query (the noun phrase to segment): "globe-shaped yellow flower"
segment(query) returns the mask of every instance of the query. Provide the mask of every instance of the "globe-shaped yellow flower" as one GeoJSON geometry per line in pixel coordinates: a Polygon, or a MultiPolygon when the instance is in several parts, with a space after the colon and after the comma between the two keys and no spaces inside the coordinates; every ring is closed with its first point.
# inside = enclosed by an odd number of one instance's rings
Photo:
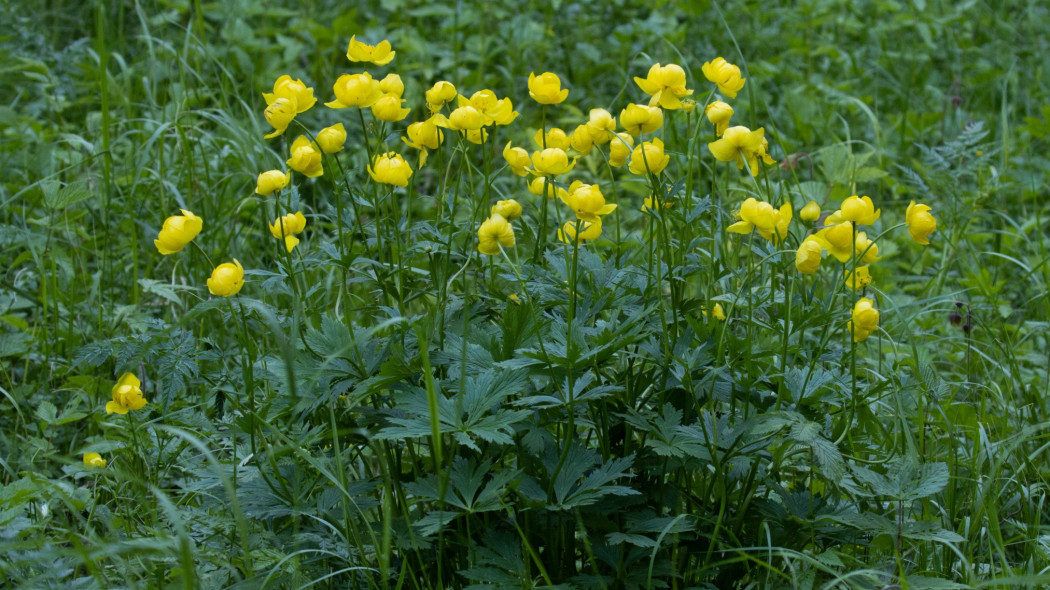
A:
{"type": "Polygon", "coordinates": [[[852,333],[854,342],[860,342],[866,340],[870,335],[878,329],[879,321],[879,314],[878,310],[874,308],[872,300],[865,298],[860,298],[855,305],[852,311],[852,318],[848,325],[849,329],[852,333]]]}
{"type": "Polygon", "coordinates": [[[839,211],[841,212],[841,218],[846,221],[850,221],[860,225],[872,225],[879,217],[882,210],[876,210],[871,199],[867,196],[859,197],[854,195],[847,198],[843,201],[839,211]]]}
{"type": "Polygon", "coordinates": [[[313,88],[308,87],[299,79],[294,80],[288,75],[282,75],[275,81],[272,93],[264,93],[263,96],[268,106],[272,104],[279,98],[289,98],[294,100],[297,113],[302,113],[313,107],[316,103],[316,98],[314,97],[313,88]]]}
{"type": "Polygon", "coordinates": [[[821,208],[815,201],[811,200],[800,210],[799,217],[805,222],[810,223],[816,221],[821,216],[821,208]]]}
{"type": "Polygon", "coordinates": [[[664,144],[658,137],[649,142],[645,142],[634,148],[631,157],[631,162],[629,168],[630,172],[637,175],[644,175],[651,173],[658,176],[666,167],[669,163],[670,157],[664,153],[664,144]]]}
{"type": "Polygon", "coordinates": [[[273,223],[269,224],[270,231],[274,238],[280,239],[286,236],[300,233],[305,229],[306,219],[303,213],[300,211],[295,213],[289,213],[276,219],[273,223]]]}
{"type": "Polygon", "coordinates": [[[869,266],[858,266],[855,272],[847,269],[845,272],[845,283],[847,287],[853,290],[860,290],[865,288],[873,281],[870,273],[869,266]]]}
{"type": "Polygon", "coordinates": [[[371,107],[372,114],[378,120],[390,122],[395,122],[403,120],[409,113],[411,109],[401,107],[405,100],[396,95],[390,94],[383,94],[371,107]]]}
{"type": "Polygon", "coordinates": [[[509,199],[499,201],[492,207],[490,213],[493,214],[499,214],[507,220],[512,221],[520,217],[522,213],[522,206],[515,200],[509,199]]]}
{"type": "Polygon", "coordinates": [[[536,146],[541,149],[552,148],[557,148],[563,150],[568,150],[571,146],[571,140],[564,130],[557,128],[551,128],[544,133],[542,129],[537,130],[533,138],[536,146]]]}
{"type": "Polygon", "coordinates": [[[515,238],[513,228],[509,221],[498,213],[494,213],[480,225],[478,232],[479,242],[478,249],[480,253],[488,255],[499,255],[501,248],[509,248],[515,246],[515,238]]]}
{"type": "Polygon", "coordinates": [[[181,209],[182,215],[169,217],[165,220],[157,239],[153,242],[161,255],[169,255],[180,251],[198,235],[202,228],[202,219],[186,209],[181,209]]]}
{"type": "Polygon", "coordinates": [[[578,219],[591,222],[598,220],[600,216],[606,215],[612,212],[617,208],[617,204],[607,204],[598,184],[587,184],[577,181],[571,184],[568,193],[562,200],[576,215],[578,219]]]}
{"type": "Polygon", "coordinates": [[[337,124],[323,129],[317,134],[316,139],[317,144],[325,154],[332,154],[341,151],[344,147],[347,137],[347,133],[342,122],[337,124]]]}
{"type": "Polygon", "coordinates": [[[923,245],[929,245],[929,236],[936,230],[937,224],[936,220],[932,214],[930,206],[923,204],[917,204],[912,200],[906,211],[906,222],[908,231],[914,241],[923,245]]]}
{"type": "Polygon", "coordinates": [[[527,176],[528,170],[532,165],[531,159],[527,151],[520,147],[512,147],[511,142],[508,142],[503,151],[503,156],[510,167],[513,173],[519,176],[527,176]]]}
{"type": "Polygon", "coordinates": [[[637,136],[643,133],[647,133],[652,132],[662,127],[664,121],[663,112],[659,107],[639,104],[630,104],[620,112],[620,123],[624,128],[626,132],[633,136],[637,136]]]}
{"type": "Polygon", "coordinates": [[[484,126],[485,122],[484,115],[474,107],[469,105],[459,107],[453,110],[448,118],[449,124],[449,128],[460,131],[479,130],[484,126]]]}
{"type": "Polygon", "coordinates": [[[634,143],[634,138],[627,132],[616,133],[610,144],[609,164],[614,167],[620,167],[624,165],[631,154],[634,143]]]}
{"type": "Polygon", "coordinates": [[[579,124],[569,136],[571,149],[574,149],[582,155],[586,155],[593,149],[594,145],[593,137],[586,124],[579,124]]]}
{"type": "Polygon", "coordinates": [[[743,87],[746,79],[742,78],[740,69],[735,65],[728,62],[723,57],[719,57],[711,62],[705,62],[702,67],[702,72],[709,81],[716,84],[721,92],[731,98],[736,98],[737,94],[743,87]]]}
{"type": "Polygon", "coordinates": [[[652,95],[648,106],[658,106],[665,109],[672,110],[683,108],[680,98],[693,94],[693,90],[686,88],[686,74],[683,68],[674,63],[663,66],[656,62],[650,69],[646,78],[635,77],[634,80],[641,90],[647,94],[652,95]]]}
{"type": "Polygon", "coordinates": [[[291,156],[286,162],[290,168],[311,178],[318,177],[323,175],[322,153],[317,144],[312,143],[304,136],[299,136],[292,144],[290,148],[291,156]]]}
{"type": "Polygon", "coordinates": [[[85,453],[83,456],[83,462],[85,466],[92,469],[96,468],[100,469],[106,467],[107,461],[101,457],[100,453],[85,453]]]}
{"type": "Polygon", "coordinates": [[[447,81],[437,81],[425,94],[425,98],[432,113],[439,111],[444,105],[449,103],[457,97],[457,91],[455,86],[451,83],[447,81]]]}
{"type": "Polygon", "coordinates": [[[589,110],[589,118],[586,124],[588,130],[591,135],[592,142],[597,145],[603,145],[609,142],[615,134],[616,120],[607,110],[599,108],[589,110]]]}
{"type": "Polygon", "coordinates": [[[333,86],[333,91],[336,96],[336,100],[326,103],[328,107],[336,109],[349,108],[354,106],[363,108],[370,107],[384,95],[380,87],[380,83],[372,78],[368,72],[357,74],[345,74],[339,77],[333,86]]]}
{"type": "Polygon", "coordinates": [[[561,88],[561,79],[555,74],[550,72],[546,72],[538,76],[531,72],[528,81],[529,94],[532,99],[541,104],[549,105],[558,104],[564,101],[567,98],[569,90],[561,88]]]}
{"type": "Polygon", "coordinates": [[[268,196],[286,187],[290,181],[291,177],[290,173],[279,171],[281,170],[269,170],[258,175],[257,180],[256,193],[263,196],[268,196]]]}
{"type": "Polygon", "coordinates": [[[404,84],[400,76],[395,73],[388,73],[379,83],[380,91],[385,94],[389,94],[401,98],[404,91],[404,84]]]}
{"type": "Polygon", "coordinates": [[[720,139],[708,144],[711,153],[717,160],[725,162],[736,162],[738,169],[743,169],[746,160],[752,175],[758,175],[758,159],[764,155],[764,127],[753,131],[744,126],[735,126],[727,129],[720,139]]]}
{"type": "Polygon", "coordinates": [[[715,126],[716,135],[720,137],[724,134],[728,127],[731,118],[734,113],[734,109],[729,105],[722,101],[714,101],[705,108],[705,114],[710,123],[715,126]]]}
{"type": "Polygon", "coordinates": [[[411,166],[398,154],[394,152],[389,152],[384,154],[375,156],[372,165],[367,167],[367,171],[375,182],[403,187],[408,186],[408,180],[412,174],[411,166]]]}
{"type": "Polygon", "coordinates": [[[297,104],[294,98],[280,97],[266,107],[264,114],[265,119],[270,125],[274,127],[274,131],[264,136],[266,140],[283,134],[294,119],[297,112],[297,104]]]}
{"type": "Polygon", "coordinates": [[[237,294],[243,286],[244,282],[244,271],[242,266],[237,259],[233,259],[233,263],[223,263],[215,268],[206,283],[210,293],[215,296],[228,297],[237,294]]]}
{"type": "Polygon", "coordinates": [[[566,189],[558,186],[550,179],[546,177],[535,177],[529,184],[528,189],[530,193],[539,196],[545,196],[550,199],[558,198],[563,201],[567,198],[568,192],[566,189]]]}
{"type": "Polygon", "coordinates": [[[571,244],[575,242],[592,241],[600,237],[602,232],[602,224],[600,218],[596,217],[589,221],[581,219],[565,222],[558,232],[558,239],[565,243],[571,244]],[[579,227],[579,232],[577,236],[577,224],[579,227]]]}
{"type": "Polygon", "coordinates": [[[800,245],[796,253],[796,260],[795,264],[798,271],[804,274],[812,274],[816,273],[820,266],[822,258],[822,253],[825,247],[820,239],[811,235],[806,238],[800,245]]]}
{"type": "Polygon", "coordinates": [[[572,170],[576,163],[576,157],[570,163],[568,156],[564,150],[557,148],[548,148],[541,151],[534,152],[532,156],[533,170],[534,174],[541,176],[553,176],[565,174],[572,170]]]}
{"type": "Polygon", "coordinates": [[[127,372],[121,376],[111,390],[112,401],[108,402],[105,407],[107,414],[114,413],[123,415],[133,410],[138,410],[145,406],[147,402],[143,396],[141,389],[141,382],[133,373],[127,372]]]}

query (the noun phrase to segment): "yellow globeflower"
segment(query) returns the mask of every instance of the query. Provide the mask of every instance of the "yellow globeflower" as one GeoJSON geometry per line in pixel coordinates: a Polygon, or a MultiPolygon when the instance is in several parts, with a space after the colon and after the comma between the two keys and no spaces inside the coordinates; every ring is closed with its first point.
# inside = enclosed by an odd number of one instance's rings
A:
{"type": "Polygon", "coordinates": [[[312,178],[323,175],[322,154],[319,147],[315,144],[311,143],[305,136],[298,136],[290,147],[291,158],[286,161],[287,165],[294,170],[312,178]]]}
{"type": "Polygon", "coordinates": [[[812,274],[816,273],[820,266],[823,251],[825,246],[821,239],[811,235],[806,238],[800,245],[796,253],[796,267],[799,272],[805,274],[812,274]]]}
{"type": "Polygon", "coordinates": [[[291,179],[291,174],[277,170],[269,170],[258,175],[257,182],[256,193],[263,196],[268,196],[286,187],[291,179]]]}
{"type": "Polygon", "coordinates": [[[385,94],[389,94],[401,98],[404,91],[404,84],[400,76],[394,73],[388,73],[379,83],[380,91],[385,94]]]}
{"type": "Polygon", "coordinates": [[[280,97],[266,107],[264,114],[266,121],[276,130],[264,136],[266,140],[283,134],[294,119],[297,112],[297,104],[294,98],[280,97]]]}
{"type": "Polygon", "coordinates": [[[93,468],[104,468],[108,462],[98,453],[85,453],[83,456],[83,462],[86,467],[93,468]]]}
{"type": "Polygon", "coordinates": [[[557,128],[550,128],[545,134],[541,128],[537,130],[533,138],[536,145],[539,149],[554,148],[565,150],[571,149],[571,140],[564,130],[557,128]]]}
{"type": "Polygon", "coordinates": [[[243,286],[244,282],[244,272],[243,267],[236,258],[232,263],[222,263],[215,268],[206,283],[210,293],[216,296],[228,297],[237,294],[243,286]]]}
{"type": "Polygon", "coordinates": [[[586,124],[579,124],[570,136],[570,146],[581,154],[586,155],[593,149],[594,143],[593,137],[586,124]]]}
{"type": "Polygon", "coordinates": [[[500,215],[509,221],[513,221],[522,215],[522,207],[516,200],[510,199],[498,201],[491,209],[490,213],[500,215]]]}
{"type": "Polygon", "coordinates": [[[876,210],[871,199],[867,196],[859,197],[854,195],[847,198],[843,201],[840,210],[842,219],[846,221],[850,221],[860,225],[872,225],[879,217],[882,210],[876,210]]]}
{"type": "Polygon", "coordinates": [[[371,107],[372,114],[376,119],[389,122],[395,122],[400,121],[407,117],[411,109],[401,107],[405,100],[393,94],[383,94],[371,107]]]}
{"type": "Polygon", "coordinates": [[[533,169],[533,173],[539,176],[552,176],[565,174],[572,170],[576,163],[576,158],[569,162],[568,156],[564,150],[557,148],[548,148],[541,151],[534,152],[532,156],[533,169]]]}
{"type": "Polygon", "coordinates": [[[563,201],[567,198],[569,192],[565,189],[557,186],[549,179],[541,176],[535,178],[529,183],[528,188],[529,192],[537,196],[544,196],[544,190],[546,190],[546,197],[550,199],[558,198],[563,201]]]}
{"type": "Polygon", "coordinates": [[[820,218],[821,212],[820,206],[815,201],[811,200],[800,210],[800,219],[806,222],[813,222],[820,218]]]}
{"type": "Polygon", "coordinates": [[[929,235],[935,231],[937,226],[936,220],[930,211],[931,207],[924,204],[917,204],[911,200],[906,212],[906,220],[907,228],[913,240],[918,243],[924,245],[929,245],[929,235]]]}
{"type": "Polygon", "coordinates": [[[622,132],[615,135],[610,144],[610,149],[609,164],[615,167],[619,167],[623,165],[631,154],[634,143],[634,139],[628,132],[622,132]]]}
{"type": "Polygon", "coordinates": [[[286,236],[300,233],[304,230],[306,223],[306,219],[303,213],[300,211],[293,214],[289,213],[276,219],[269,227],[270,231],[274,238],[280,239],[286,236]]]}
{"type": "Polygon", "coordinates": [[[376,155],[372,165],[366,168],[373,180],[379,183],[389,184],[402,187],[406,187],[412,174],[411,166],[398,154],[394,152],[390,152],[380,155],[376,155]]]}
{"type": "Polygon", "coordinates": [[[743,87],[745,83],[745,79],[741,75],[740,69],[736,66],[727,62],[721,56],[710,62],[705,62],[702,67],[702,72],[709,81],[716,84],[721,92],[731,98],[735,98],[737,94],[743,87]]]}
{"type": "Polygon", "coordinates": [[[853,224],[850,222],[842,222],[822,229],[817,235],[827,243],[827,248],[833,256],[841,262],[846,262],[852,259],[854,251],[854,245],[853,224]]]}
{"type": "Polygon", "coordinates": [[[317,144],[325,154],[332,154],[341,151],[344,147],[347,137],[347,133],[342,122],[337,124],[323,129],[316,135],[317,144]]]}
{"type": "Polygon", "coordinates": [[[428,153],[428,149],[436,149],[444,141],[444,135],[440,128],[448,127],[449,122],[442,114],[434,114],[427,120],[410,124],[407,129],[407,137],[401,137],[407,145],[420,151],[420,167],[426,163],[428,153]]]}
{"type": "Polygon", "coordinates": [[[664,119],[662,110],[658,107],[639,104],[630,104],[620,112],[620,123],[624,128],[626,132],[633,136],[637,136],[643,133],[647,133],[652,132],[660,128],[663,124],[664,119]]]}
{"type": "Polygon", "coordinates": [[[576,181],[571,184],[567,195],[561,199],[576,215],[578,219],[591,222],[598,220],[600,216],[607,215],[617,208],[617,204],[607,204],[599,186],[595,184],[586,184],[576,181]]]}
{"type": "Polygon", "coordinates": [[[111,391],[112,401],[108,402],[105,408],[107,414],[114,413],[123,415],[132,410],[138,410],[148,403],[141,390],[141,382],[133,373],[125,372],[113,387],[111,391]]]}
{"type": "Polygon", "coordinates": [[[538,103],[550,105],[563,102],[568,97],[568,89],[561,89],[561,79],[555,74],[550,72],[546,72],[538,76],[531,72],[528,81],[528,85],[530,97],[538,103]]]}
{"type": "Polygon", "coordinates": [[[852,318],[848,325],[853,335],[854,342],[860,342],[868,338],[869,335],[878,329],[879,321],[879,312],[875,309],[871,300],[867,298],[860,298],[855,305],[852,311],[852,318]]]}
{"type": "Polygon", "coordinates": [[[857,291],[867,287],[872,281],[869,268],[866,264],[865,266],[858,266],[855,273],[847,269],[845,272],[845,283],[847,287],[857,291]]]}
{"type": "MultiPolygon", "coordinates": [[[[711,311],[710,317],[716,320],[723,321],[726,319],[723,307],[722,308],[721,304],[716,302],[711,311]]],[[[708,312],[705,306],[701,306],[701,312],[704,317],[708,317],[708,312]]]]}
{"type": "Polygon", "coordinates": [[[631,162],[629,168],[631,173],[639,175],[645,175],[648,173],[658,175],[665,169],[668,164],[670,159],[668,155],[664,153],[664,144],[659,138],[655,138],[652,142],[645,142],[634,148],[631,157],[631,162]]]}
{"type": "Polygon", "coordinates": [[[455,99],[457,95],[457,91],[454,85],[447,81],[437,81],[425,94],[425,98],[432,113],[436,113],[445,105],[455,99]]]}
{"type": "Polygon", "coordinates": [[[588,221],[580,219],[576,221],[567,221],[558,232],[558,239],[565,243],[571,244],[577,241],[592,241],[601,236],[602,230],[602,224],[600,218],[596,217],[594,220],[588,221]],[[577,237],[577,223],[579,226],[579,233],[577,237]]]}
{"type": "Polygon", "coordinates": [[[858,232],[856,237],[855,246],[854,244],[858,262],[864,264],[870,264],[880,259],[878,256],[878,245],[871,240],[867,238],[865,232],[858,232]]]}
{"type": "Polygon", "coordinates": [[[645,79],[637,77],[633,78],[641,90],[652,97],[649,102],[649,106],[659,106],[664,109],[673,110],[684,107],[679,98],[693,94],[693,90],[686,88],[686,74],[683,68],[675,64],[670,64],[663,66],[656,62],[650,69],[645,79]]]}
{"type": "Polygon", "coordinates": [[[603,145],[611,140],[615,134],[616,120],[607,110],[599,108],[589,110],[589,119],[586,125],[594,144],[599,145],[603,145]]]}
{"type": "Polygon", "coordinates": [[[532,167],[532,161],[527,151],[520,147],[512,147],[509,141],[503,151],[503,156],[514,173],[519,176],[526,176],[528,168],[532,167]]]}
{"type": "Polygon", "coordinates": [[[500,247],[507,248],[515,246],[515,238],[513,228],[509,221],[498,213],[494,213],[480,225],[478,232],[479,242],[478,249],[480,253],[488,255],[499,255],[500,247]]]}
{"type": "Polygon", "coordinates": [[[180,251],[198,235],[202,228],[202,219],[186,209],[180,209],[182,215],[169,217],[165,220],[157,238],[154,243],[161,255],[169,255],[180,251]]]}
{"type": "Polygon", "coordinates": [[[485,119],[482,113],[472,106],[460,106],[453,110],[448,118],[449,124],[449,128],[460,131],[475,131],[481,129],[485,123],[485,119]]]}
{"type": "Polygon", "coordinates": [[[275,81],[272,93],[264,93],[263,96],[268,106],[271,105],[279,98],[291,98],[295,103],[297,113],[302,113],[310,109],[316,102],[313,92],[313,88],[309,88],[299,79],[294,80],[288,75],[282,75],[275,81]]]}
{"type": "Polygon", "coordinates": [[[363,108],[371,106],[382,97],[383,93],[380,87],[380,83],[372,78],[368,71],[358,74],[345,74],[339,77],[333,86],[333,91],[336,96],[336,100],[326,103],[328,107],[338,109],[357,106],[363,108]]]}
{"type": "Polygon", "coordinates": [[[724,134],[728,127],[731,118],[734,113],[734,109],[729,105],[722,101],[716,101],[709,104],[705,109],[705,114],[710,123],[715,126],[716,135],[720,137],[724,134]]]}
{"type": "Polygon", "coordinates": [[[463,134],[466,139],[472,143],[480,145],[486,141],[488,136],[488,132],[485,128],[474,130],[470,129],[463,131],[463,134]]]}
{"type": "Polygon", "coordinates": [[[366,62],[381,66],[389,63],[394,59],[396,52],[391,50],[391,46],[388,40],[384,40],[375,46],[356,41],[356,35],[351,37],[347,52],[347,58],[352,62],[366,62]]]}
{"type": "Polygon", "coordinates": [[[738,169],[742,169],[746,160],[753,176],[758,174],[758,158],[764,156],[764,127],[753,131],[744,126],[735,126],[727,129],[721,138],[708,144],[711,153],[717,160],[725,162],[736,162],[738,169]]]}

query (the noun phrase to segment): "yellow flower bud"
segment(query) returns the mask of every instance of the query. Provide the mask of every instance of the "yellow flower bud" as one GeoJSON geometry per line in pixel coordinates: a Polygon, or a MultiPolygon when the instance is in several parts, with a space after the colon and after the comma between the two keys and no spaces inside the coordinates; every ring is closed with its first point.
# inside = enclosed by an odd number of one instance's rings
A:
{"type": "Polygon", "coordinates": [[[932,208],[924,204],[917,204],[912,200],[906,211],[906,220],[907,228],[913,240],[918,243],[924,245],[929,245],[929,235],[935,231],[937,226],[936,220],[930,211],[932,208]]]}
{"type": "Polygon", "coordinates": [[[528,168],[532,166],[531,158],[525,149],[518,147],[511,147],[511,142],[508,142],[503,151],[503,156],[514,173],[519,176],[526,176],[528,168]]]}
{"type": "Polygon", "coordinates": [[[599,145],[603,145],[611,140],[615,133],[616,121],[614,117],[605,109],[597,108],[589,110],[589,119],[586,125],[594,144],[599,145]]]}
{"type": "Polygon", "coordinates": [[[745,79],[741,75],[740,69],[736,66],[727,62],[723,57],[719,57],[711,62],[705,62],[702,67],[702,71],[708,81],[716,84],[721,92],[731,98],[736,98],[737,94],[743,87],[745,83],[745,79]]]}
{"type": "Polygon", "coordinates": [[[602,224],[600,218],[597,217],[590,221],[579,219],[576,221],[569,221],[565,223],[558,233],[558,239],[565,243],[571,244],[575,241],[592,241],[600,237],[602,230],[602,224]],[[579,233],[577,237],[577,224],[579,227],[579,233]]]}
{"type": "Polygon", "coordinates": [[[390,94],[400,98],[402,97],[404,90],[404,84],[400,76],[394,73],[390,73],[381,80],[379,84],[380,91],[385,94],[390,94]]]}
{"type": "Polygon", "coordinates": [[[581,124],[576,127],[570,137],[570,144],[573,149],[582,154],[587,154],[593,149],[594,141],[590,131],[586,124],[581,124]]]}
{"type": "Polygon", "coordinates": [[[286,161],[287,165],[294,170],[303,174],[309,177],[320,177],[323,173],[322,158],[322,154],[317,145],[312,143],[304,136],[299,136],[293,143],[290,149],[291,154],[291,158],[286,161]]]}
{"type": "Polygon", "coordinates": [[[669,162],[670,157],[664,153],[664,144],[659,138],[655,138],[652,142],[645,142],[635,147],[631,155],[631,162],[629,168],[631,173],[639,175],[645,175],[649,173],[659,175],[666,167],[669,162]]]}
{"type": "Polygon", "coordinates": [[[371,109],[374,117],[379,120],[390,122],[395,122],[403,120],[411,110],[401,106],[405,101],[397,96],[390,94],[385,94],[372,105],[371,109]]]}
{"type": "Polygon", "coordinates": [[[630,104],[620,112],[620,123],[624,128],[626,132],[633,136],[637,136],[643,133],[647,133],[652,132],[662,127],[664,118],[662,109],[658,107],[639,104],[630,104]]]}
{"type": "Polygon", "coordinates": [[[515,238],[513,228],[509,221],[498,213],[494,213],[482,223],[478,230],[479,242],[478,249],[480,253],[488,255],[499,255],[500,247],[507,248],[515,246],[515,238]]]}
{"type": "Polygon", "coordinates": [[[852,333],[854,342],[860,342],[868,338],[869,335],[878,329],[879,321],[879,312],[873,306],[873,302],[867,298],[860,298],[855,305],[852,311],[852,318],[848,325],[849,329],[852,333]]]}
{"type": "Polygon", "coordinates": [[[716,135],[720,137],[724,134],[728,127],[731,118],[734,113],[734,109],[729,105],[722,101],[716,101],[709,104],[705,109],[705,114],[710,123],[715,126],[716,135]]]}
{"type": "Polygon", "coordinates": [[[816,273],[820,266],[824,246],[819,238],[812,236],[808,236],[800,245],[796,253],[796,260],[795,264],[798,271],[804,274],[811,274],[816,273]]]}
{"type": "Polygon", "coordinates": [[[530,96],[534,100],[541,104],[557,104],[562,102],[568,97],[568,89],[561,89],[561,82],[559,77],[553,73],[547,72],[537,76],[531,72],[528,81],[528,85],[530,96]]]}
{"type": "Polygon", "coordinates": [[[511,199],[498,201],[491,209],[491,214],[499,214],[510,222],[521,216],[522,212],[522,207],[516,200],[511,199]]]}
{"type": "Polygon", "coordinates": [[[432,112],[440,110],[443,106],[456,98],[457,94],[456,88],[452,83],[445,81],[439,81],[432,86],[432,88],[426,91],[425,96],[426,101],[432,112]]]}
{"type": "Polygon", "coordinates": [[[344,147],[345,142],[347,138],[347,134],[343,123],[337,123],[337,124],[323,129],[317,134],[316,138],[317,144],[325,154],[332,154],[341,151],[344,147]]]}
{"type": "Polygon", "coordinates": [[[619,167],[623,165],[631,154],[634,143],[634,139],[628,132],[623,132],[615,135],[610,144],[610,149],[609,164],[615,167],[619,167]]]}
{"type": "Polygon", "coordinates": [[[167,255],[179,252],[197,236],[202,228],[202,219],[189,211],[182,209],[182,216],[170,216],[165,220],[157,238],[154,243],[160,254],[167,255]]]}
{"type": "Polygon", "coordinates": [[[557,128],[551,128],[544,134],[543,129],[538,129],[533,138],[536,145],[539,149],[555,148],[563,150],[568,150],[571,146],[571,140],[564,130],[557,128]]]}
{"type": "Polygon", "coordinates": [[[368,172],[374,181],[381,183],[395,185],[395,186],[406,187],[412,174],[412,170],[409,164],[398,154],[394,152],[389,152],[375,157],[372,165],[367,167],[368,172]]]}
{"type": "Polygon", "coordinates": [[[811,200],[800,210],[800,219],[806,222],[814,222],[821,216],[821,208],[815,201],[811,200]]]}
{"type": "Polygon", "coordinates": [[[297,112],[296,102],[294,98],[280,97],[266,107],[264,114],[266,121],[276,129],[263,137],[269,139],[283,134],[294,119],[297,112]]]}
{"type": "Polygon", "coordinates": [[[244,273],[243,268],[239,262],[235,258],[233,263],[223,263],[216,267],[212,272],[211,276],[207,281],[207,286],[211,294],[217,296],[228,297],[237,294],[243,286],[244,282],[244,273]]]}
{"type": "Polygon", "coordinates": [[[107,463],[105,459],[103,459],[99,453],[85,453],[83,456],[83,462],[86,467],[93,468],[104,468],[107,463]]]}

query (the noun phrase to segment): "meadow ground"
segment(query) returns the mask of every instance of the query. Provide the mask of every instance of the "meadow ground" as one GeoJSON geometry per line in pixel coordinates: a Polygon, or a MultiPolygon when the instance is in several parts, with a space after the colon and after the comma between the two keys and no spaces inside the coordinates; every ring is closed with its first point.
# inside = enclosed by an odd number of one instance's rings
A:
{"type": "Polygon", "coordinates": [[[466,0],[457,3],[215,0],[49,0],[30,13],[21,2],[1,2],[0,170],[0,580],[5,588],[963,588],[1043,588],[1050,584],[1050,341],[1050,254],[1046,235],[1050,133],[1050,7],[1035,1],[545,2],[466,0]]]}

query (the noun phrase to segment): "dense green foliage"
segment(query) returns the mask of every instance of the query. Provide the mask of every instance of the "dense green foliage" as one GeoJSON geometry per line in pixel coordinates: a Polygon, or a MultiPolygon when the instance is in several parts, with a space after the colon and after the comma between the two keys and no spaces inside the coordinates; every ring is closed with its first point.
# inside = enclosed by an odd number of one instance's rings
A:
{"type": "Polygon", "coordinates": [[[1050,241],[1045,238],[1050,171],[1049,8],[1038,2],[831,1],[763,2],[426,2],[50,0],[35,14],[14,3],[1,3],[0,159],[0,580],[9,588],[465,588],[1039,588],[1050,584],[1050,337],[1050,241]],[[539,127],[573,130],[596,107],[613,113],[648,98],[634,81],[657,62],[685,67],[696,111],[668,111],[659,132],[672,162],[661,175],[635,175],[611,166],[598,148],[557,184],[598,183],[616,210],[605,217],[601,240],[577,244],[558,242],[556,228],[573,217],[560,201],[532,196],[501,156],[506,141],[529,148],[539,127]],[[853,291],[842,280],[844,265],[827,255],[816,275],[796,271],[795,250],[815,225],[798,219],[801,206],[814,199],[828,215],[849,195],[869,195],[883,215],[866,233],[879,244],[870,287],[853,291]],[[425,90],[448,79],[466,96],[485,87],[512,99],[520,117],[477,146],[451,131],[423,168],[400,136],[426,113],[425,90]],[[743,68],[747,84],[733,101],[733,124],[764,129],[775,163],[752,175],[714,159],[707,145],[718,138],[701,113],[713,91],[700,66],[720,55],[743,68]],[[341,73],[400,74],[411,115],[393,125],[325,106],[341,73]],[[321,178],[298,175],[276,198],[255,195],[257,174],[285,166],[293,138],[340,121],[350,134],[344,152],[326,158],[321,178]],[[263,96],[283,73],[304,80],[319,100],[280,137],[268,141],[263,96]],[[790,234],[780,243],[726,231],[747,197],[793,206],[790,234]],[[524,205],[513,247],[497,257],[478,254],[478,229],[495,201],[514,198],[524,205]],[[205,228],[183,252],[161,257],[153,243],[165,220],[182,208],[201,216],[205,228]],[[415,171],[406,189],[374,183],[366,171],[370,153],[400,151],[415,171]],[[234,297],[213,297],[204,283],[216,264],[237,258],[245,267],[245,287],[234,297]],[[115,382],[127,371],[138,376],[148,405],[123,415],[105,411],[115,382]],[[371,43],[389,39],[398,56],[383,68],[346,61],[350,35],[371,43]],[[542,107],[529,98],[529,73],[556,72],[571,93],[564,103],[542,107]],[[927,247],[914,243],[903,226],[910,201],[931,205],[938,227],[927,247]],[[882,329],[855,344],[847,323],[859,295],[876,301],[882,329]],[[265,227],[278,215],[300,210],[310,221],[291,253],[265,227]],[[641,207],[654,194],[674,204],[656,214],[641,207]],[[99,453],[106,467],[85,466],[84,453],[99,453]]]}

